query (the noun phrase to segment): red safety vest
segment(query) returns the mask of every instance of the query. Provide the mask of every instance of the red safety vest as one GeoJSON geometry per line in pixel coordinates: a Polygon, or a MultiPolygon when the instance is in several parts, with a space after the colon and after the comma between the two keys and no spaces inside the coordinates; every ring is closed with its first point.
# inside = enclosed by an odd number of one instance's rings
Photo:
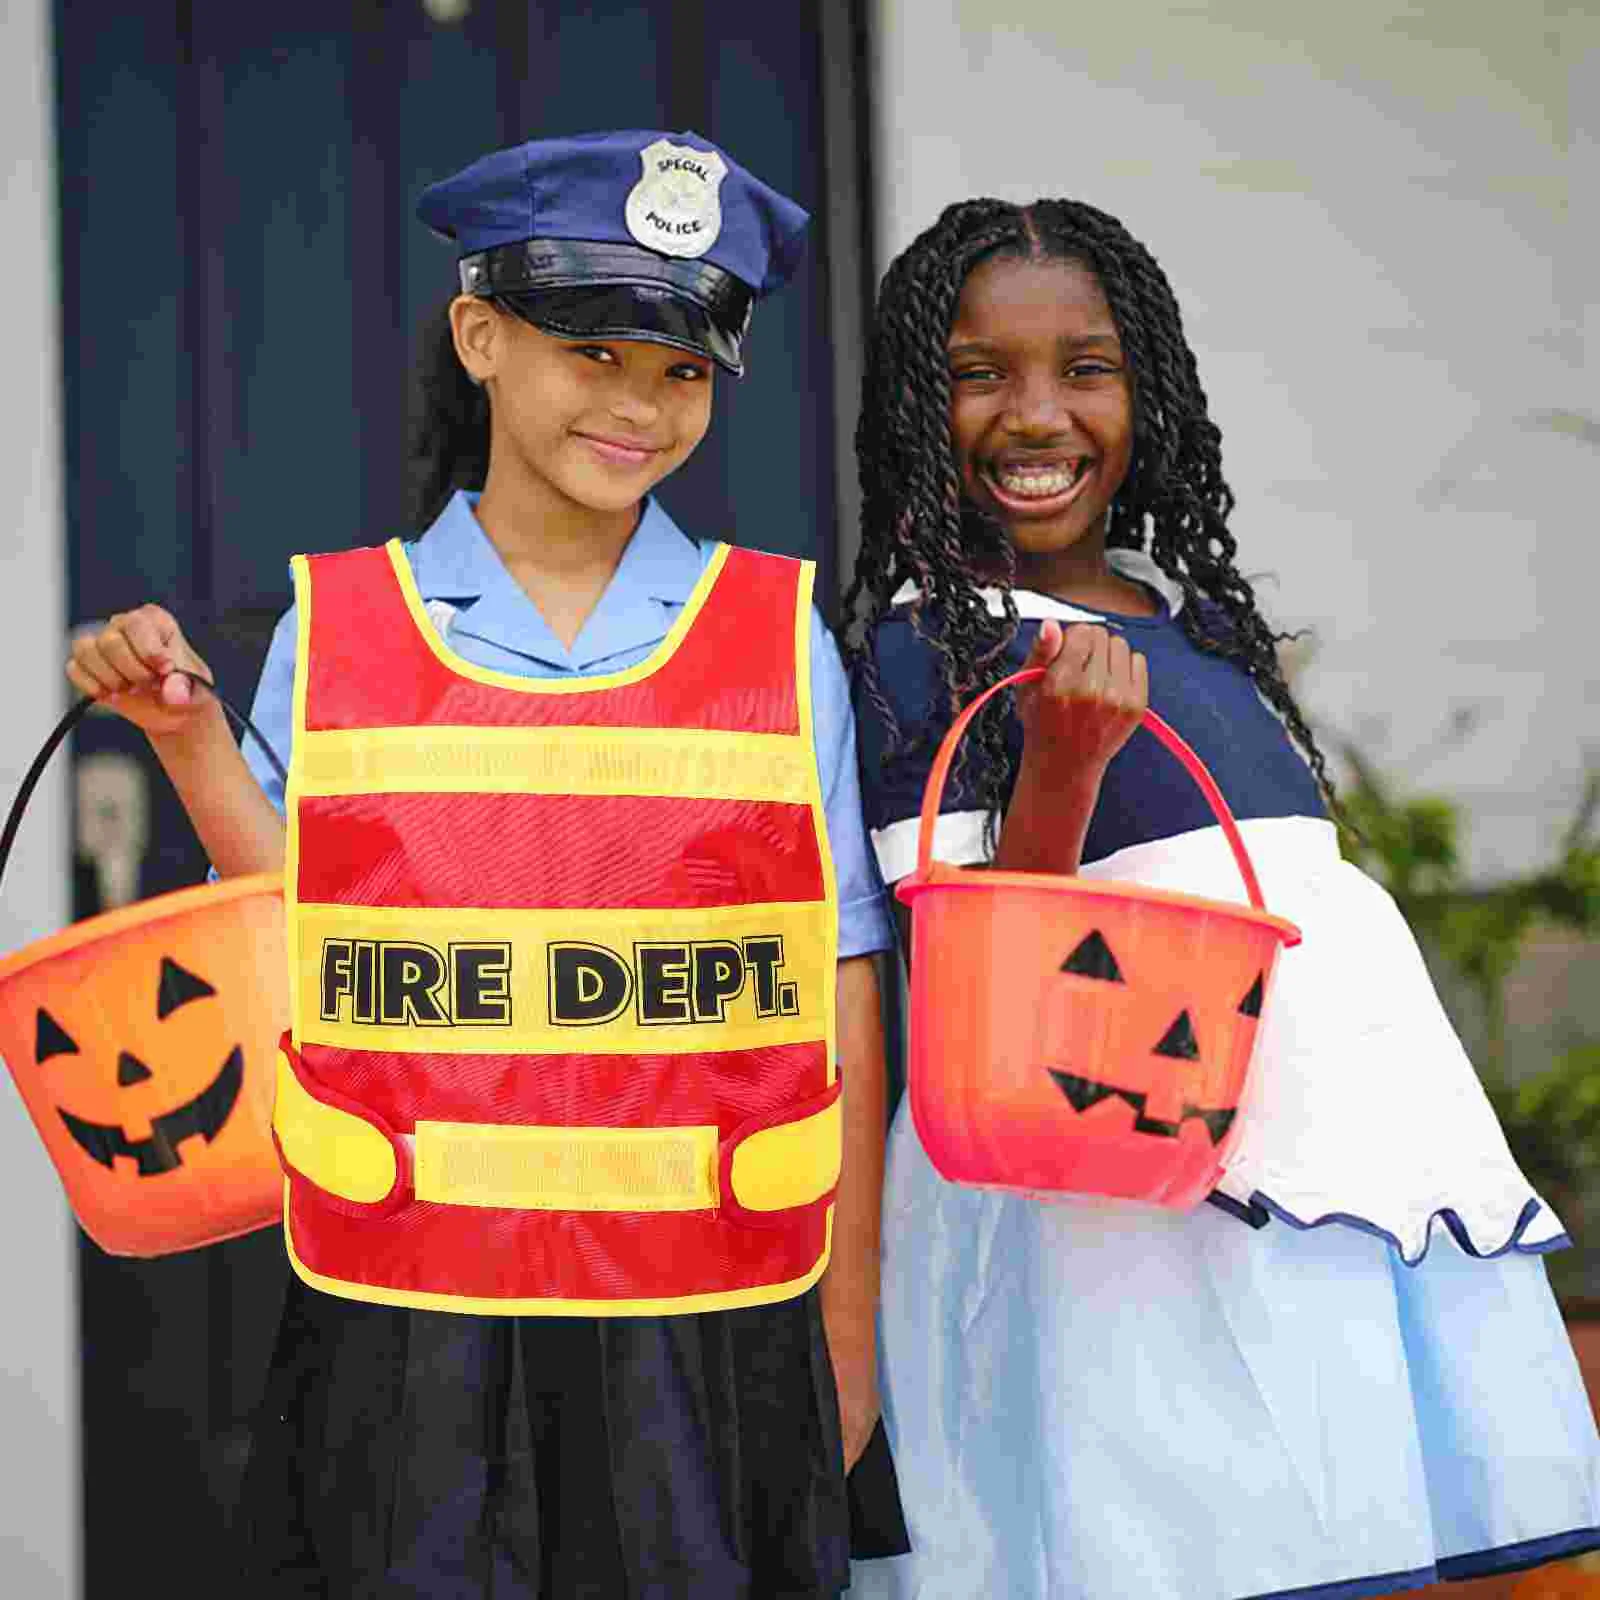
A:
{"type": "Polygon", "coordinates": [[[694,1312],[773,1302],[803,1293],[826,1267],[841,1145],[834,1029],[837,905],[813,740],[810,695],[810,564],[721,545],[666,640],[641,665],[600,678],[528,679],[479,668],[450,652],[431,625],[400,545],[294,560],[299,629],[286,882],[293,1024],[281,1049],[275,1130],[286,1171],[286,1231],[293,1268],[314,1287],[372,1302],[482,1313],[592,1315],[694,1312]]]}

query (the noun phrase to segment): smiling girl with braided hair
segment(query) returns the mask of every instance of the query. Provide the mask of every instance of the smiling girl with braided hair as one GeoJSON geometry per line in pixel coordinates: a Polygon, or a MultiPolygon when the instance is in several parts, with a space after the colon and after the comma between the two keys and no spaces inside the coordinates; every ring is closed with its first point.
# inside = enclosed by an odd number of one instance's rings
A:
{"type": "MultiPolygon", "coordinates": [[[[1074,200],[953,205],[892,264],[879,293],[857,441],[864,498],[862,547],[847,609],[865,612],[853,660],[868,819],[887,883],[913,869],[918,811],[934,750],[962,705],[1024,664],[1048,674],[978,720],[943,800],[934,853],[943,860],[1118,879],[1225,900],[1239,898],[1232,857],[1205,803],[1138,720],[1150,704],[1200,753],[1238,816],[1270,906],[1305,934],[1280,963],[1234,1148],[1212,1203],[1188,1215],[1108,1201],[1044,1201],[947,1183],[932,1169],[904,1104],[892,1132],[885,1198],[881,1346],[886,1406],[914,1553],[858,1570],[851,1596],[1203,1600],[1374,1595],[1524,1566],[1600,1546],[1600,1441],[1539,1254],[1569,1242],[1515,1163],[1393,902],[1338,854],[1324,760],[1285,680],[1227,522],[1235,501],[1172,289],[1153,257],[1111,216],[1074,200]]],[[[1066,1119],[1111,1095],[1065,1066],[1056,1078],[1066,1119]]],[[[1090,975],[1137,985],[1142,974],[1109,966],[1090,975]]]]}

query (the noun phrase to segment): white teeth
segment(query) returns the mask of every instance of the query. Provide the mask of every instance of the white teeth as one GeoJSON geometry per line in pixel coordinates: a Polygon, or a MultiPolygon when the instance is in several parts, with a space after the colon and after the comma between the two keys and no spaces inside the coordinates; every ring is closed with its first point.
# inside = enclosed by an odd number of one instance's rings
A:
{"type": "Polygon", "coordinates": [[[1020,498],[1047,498],[1064,493],[1077,482],[1088,462],[1082,462],[1064,468],[1042,469],[999,469],[993,474],[996,482],[1006,494],[1020,498]]]}

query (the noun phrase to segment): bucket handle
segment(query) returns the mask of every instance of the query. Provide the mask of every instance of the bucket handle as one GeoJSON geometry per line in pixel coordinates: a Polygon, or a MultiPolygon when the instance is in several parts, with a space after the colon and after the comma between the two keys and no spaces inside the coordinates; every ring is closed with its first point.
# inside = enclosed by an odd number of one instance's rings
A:
{"type": "MultiPolygon", "coordinates": [[[[0,879],[2,879],[25,811],[34,791],[55,751],[97,702],[93,697],[83,697],[62,717],[36,756],[23,780],[0,835],[0,879]]],[[[248,718],[219,693],[208,679],[184,669],[173,669],[213,694],[225,712],[243,732],[247,732],[256,739],[281,782],[287,785],[287,777],[283,763],[266,739],[248,718]]]]}
{"type": "MultiPolygon", "coordinates": [[[[948,772],[963,734],[986,703],[1004,689],[1043,677],[1048,669],[1034,666],[1020,670],[987,688],[960,713],[944,738],[932,763],[924,794],[919,829],[917,877],[926,879],[933,864],[932,852],[934,829],[941,805],[948,772]]],[[[1266,910],[1259,883],[1236,822],[1212,775],[1194,750],[1153,710],[1144,711],[1141,724],[1180,761],[1207,801],[1223,831],[1241,875],[1251,906],[1258,911],[1266,910]]]]}

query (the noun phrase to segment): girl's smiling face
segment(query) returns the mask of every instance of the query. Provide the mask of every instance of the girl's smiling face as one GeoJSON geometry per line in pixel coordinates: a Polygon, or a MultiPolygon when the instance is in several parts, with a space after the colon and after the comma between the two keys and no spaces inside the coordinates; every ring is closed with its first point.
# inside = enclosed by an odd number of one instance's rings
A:
{"type": "Polygon", "coordinates": [[[491,457],[498,467],[514,459],[519,477],[532,477],[571,505],[602,514],[627,511],[686,460],[705,435],[710,422],[713,384],[710,360],[662,345],[626,340],[571,341],[550,335],[513,315],[464,298],[466,312],[458,323],[458,349],[469,371],[490,389],[492,421],[491,457]]]}
{"type": "Polygon", "coordinates": [[[947,345],[951,383],[950,430],[966,497],[1002,522],[1017,553],[1017,579],[1034,587],[1055,587],[1050,577],[1103,562],[1105,515],[1130,466],[1133,443],[1132,383],[1110,308],[1093,272],[1074,262],[995,256],[977,265],[966,280],[947,345]]]}

